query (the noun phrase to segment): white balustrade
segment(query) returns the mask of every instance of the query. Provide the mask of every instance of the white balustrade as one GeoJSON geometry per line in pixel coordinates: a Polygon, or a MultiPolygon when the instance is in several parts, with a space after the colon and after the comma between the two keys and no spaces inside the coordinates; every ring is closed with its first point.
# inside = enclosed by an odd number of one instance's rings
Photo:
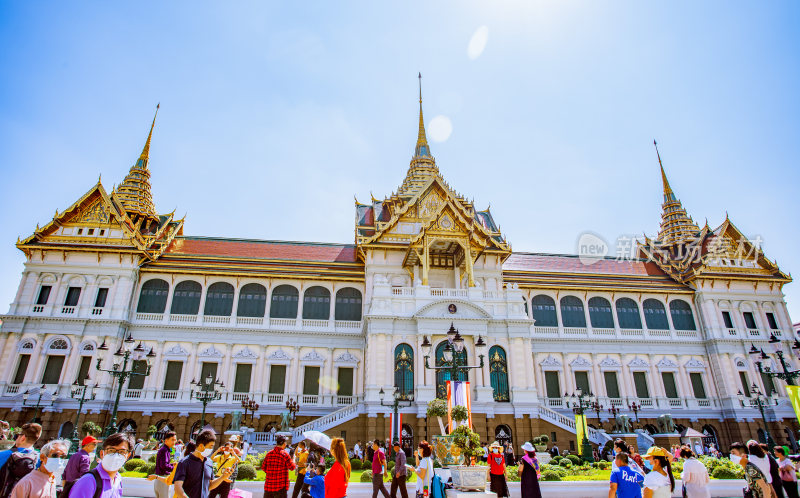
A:
{"type": "Polygon", "coordinates": [[[226,324],[230,324],[231,320],[231,316],[203,315],[203,323],[226,324]]]}
{"type": "Polygon", "coordinates": [[[6,395],[13,395],[19,393],[20,388],[20,384],[8,384],[10,385],[6,385],[4,393],[6,395]]]}
{"type": "Polygon", "coordinates": [[[62,314],[67,315],[74,314],[75,312],[76,307],[74,306],[63,306],[61,312],[62,314]]]}
{"type": "Polygon", "coordinates": [[[617,331],[613,328],[593,328],[592,331],[593,335],[598,336],[615,336],[617,331]]]}
{"type": "Polygon", "coordinates": [[[240,325],[256,325],[260,326],[264,324],[264,317],[246,317],[236,316],[236,323],[240,325]]]}
{"type": "Polygon", "coordinates": [[[319,404],[320,399],[320,395],[311,395],[303,394],[301,397],[301,404],[304,405],[315,405],[319,404]]]}
{"type": "Polygon", "coordinates": [[[94,307],[91,312],[92,315],[102,315],[104,308],[100,307],[94,307]]]}
{"type": "Polygon", "coordinates": [[[160,392],[160,399],[163,400],[177,400],[179,392],[180,391],[172,390],[165,390],[160,392]]]}
{"type": "Polygon", "coordinates": [[[305,328],[317,328],[315,329],[324,328],[329,328],[329,320],[315,319],[302,319],[302,326],[305,328]]]}
{"type": "Polygon", "coordinates": [[[648,329],[648,335],[651,337],[664,337],[668,338],[672,336],[670,330],[666,329],[648,329]]]}
{"type": "Polygon", "coordinates": [[[587,329],[584,327],[566,327],[562,330],[564,331],[564,335],[569,336],[577,336],[584,337],[588,336],[587,329]]]}
{"type": "Polygon", "coordinates": [[[240,402],[245,400],[249,398],[249,393],[232,393],[231,397],[232,401],[236,402],[240,402]]]}
{"type": "Polygon", "coordinates": [[[198,315],[182,314],[170,314],[169,321],[175,323],[195,323],[198,319],[198,315]]]}
{"type": "Polygon", "coordinates": [[[163,313],[136,313],[135,317],[137,321],[156,321],[158,322],[163,321],[164,315],[163,313]]]}
{"type": "Polygon", "coordinates": [[[694,338],[698,337],[698,331],[696,330],[676,330],[676,333],[675,331],[677,337],[685,337],[694,338]]]}
{"type": "Polygon", "coordinates": [[[535,327],[535,333],[538,335],[558,335],[558,327],[535,327]]]}
{"type": "Polygon", "coordinates": [[[124,393],[124,399],[128,400],[135,399],[141,399],[143,393],[142,389],[127,389],[124,393]]]}
{"type": "Polygon", "coordinates": [[[339,320],[335,320],[335,328],[338,330],[360,330],[362,326],[362,321],[339,320]]]}
{"type": "Polygon", "coordinates": [[[738,333],[736,328],[727,328],[728,337],[729,336],[734,336],[732,337],[738,336],[738,333]]]}
{"type": "Polygon", "coordinates": [[[748,329],[748,335],[751,337],[761,337],[761,335],[760,330],[756,328],[757,329],[748,329]]]}
{"type": "Polygon", "coordinates": [[[278,394],[268,393],[263,396],[263,402],[269,404],[285,404],[285,394],[278,394]]]}
{"type": "Polygon", "coordinates": [[[352,396],[347,396],[337,395],[336,399],[337,405],[348,405],[353,403],[354,401],[354,397],[352,396]]]}
{"type": "Polygon", "coordinates": [[[643,330],[641,329],[629,329],[624,328],[620,329],[620,335],[624,337],[643,337],[643,330]]]}
{"type": "Polygon", "coordinates": [[[297,324],[296,319],[284,318],[269,318],[270,326],[275,327],[291,328],[295,328],[297,324]]]}
{"type": "Polygon", "coordinates": [[[42,313],[44,309],[44,305],[34,305],[32,308],[32,313],[42,313]]]}
{"type": "Polygon", "coordinates": [[[461,297],[465,298],[468,297],[468,289],[450,289],[434,288],[430,289],[431,297],[461,297]]]}
{"type": "Polygon", "coordinates": [[[399,296],[413,296],[415,295],[414,288],[412,287],[396,287],[392,288],[392,295],[399,296]]]}

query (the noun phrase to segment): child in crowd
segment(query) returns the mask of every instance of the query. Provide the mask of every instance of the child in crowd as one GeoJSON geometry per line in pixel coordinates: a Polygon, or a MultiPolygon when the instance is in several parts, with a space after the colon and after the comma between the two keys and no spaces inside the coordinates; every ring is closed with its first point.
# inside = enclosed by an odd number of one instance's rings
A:
{"type": "Polygon", "coordinates": [[[325,498],[325,480],[324,476],[326,468],[324,464],[318,464],[315,469],[313,466],[309,466],[305,475],[304,484],[307,485],[311,498],[325,498]]]}

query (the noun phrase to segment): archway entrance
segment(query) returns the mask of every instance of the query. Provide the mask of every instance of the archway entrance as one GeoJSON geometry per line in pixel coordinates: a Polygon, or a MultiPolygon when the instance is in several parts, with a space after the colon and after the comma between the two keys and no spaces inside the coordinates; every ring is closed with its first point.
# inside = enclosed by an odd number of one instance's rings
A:
{"type": "Polygon", "coordinates": [[[401,444],[403,449],[407,448],[411,448],[413,451],[414,445],[413,429],[407,424],[403,424],[401,430],[401,444]]]}
{"type": "Polygon", "coordinates": [[[512,446],[512,433],[510,428],[507,425],[503,424],[497,426],[495,430],[495,438],[501,445],[505,446],[506,442],[507,443],[512,446]]]}

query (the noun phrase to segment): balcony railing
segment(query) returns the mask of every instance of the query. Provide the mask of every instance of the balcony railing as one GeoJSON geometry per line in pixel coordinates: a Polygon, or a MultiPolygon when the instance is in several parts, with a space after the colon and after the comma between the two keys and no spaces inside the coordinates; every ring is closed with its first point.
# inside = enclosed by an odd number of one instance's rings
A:
{"type": "Polygon", "coordinates": [[[173,390],[162,390],[160,393],[160,399],[163,400],[176,400],[178,399],[179,391],[173,390]]]}
{"type": "Polygon", "coordinates": [[[759,329],[755,328],[749,328],[748,331],[748,335],[751,337],[761,337],[761,334],[759,329]]]}
{"type": "Polygon", "coordinates": [[[285,404],[287,398],[285,394],[279,394],[269,393],[263,395],[263,402],[267,404],[278,404],[280,405],[285,404]]]}
{"type": "Polygon", "coordinates": [[[142,389],[127,389],[124,393],[124,399],[129,400],[134,399],[141,399],[143,393],[142,389]]]}
{"type": "Polygon", "coordinates": [[[304,405],[315,405],[319,404],[320,400],[320,396],[318,395],[308,395],[304,394],[301,398],[301,404],[304,405]]]}
{"type": "Polygon", "coordinates": [[[61,313],[65,315],[70,315],[75,313],[76,307],[74,306],[63,306],[61,310],[61,313]]]}
{"type": "Polygon", "coordinates": [[[249,398],[249,393],[240,393],[236,392],[238,393],[232,393],[231,397],[232,401],[236,402],[240,402],[245,400],[249,398]]]}
{"type": "Polygon", "coordinates": [[[102,315],[104,308],[100,307],[94,307],[91,312],[92,315],[102,315]]]}
{"type": "Polygon", "coordinates": [[[468,297],[468,289],[453,289],[431,288],[430,291],[432,297],[468,297]]]}
{"type": "Polygon", "coordinates": [[[670,330],[666,329],[648,329],[648,335],[652,337],[671,337],[671,334],[670,330]]]}
{"type": "Polygon", "coordinates": [[[333,330],[347,332],[357,332],[361,330],[363,322],[359,320],[300,319],[296,318],[280,318],[256,317],[204,315],[200,314],[150,313],[135,313],[135,320],[139,322],[165,322],[179,324],[203,324],[265,328],[326,330],[333,330]]]}
{"type": "Polygon", "coordinates": [[[611,328],[575,327],[541,326],[534,326],[534,335],[541,336],[558,336],[568,338],[599,337],[614,337],[618,339],[625,339],[629,340],[633,338],[638,339],[651,338],[660,340],[679,339],[696,339],[701,336],[698,330],[642,329],[611,328]]]}
{"type": "Polygon", "coordinates": [[[738,333],[736,328],[727,328],[726,331],[727,329],[728,336],[734,337],[738,336],[738,333]]]}
{"type": "Polygon", "coordinates": [[[32,308],[32,313],[42,313],[44,310],[44,305],[34,305],[32,308]]]}
{"type": "Polygon", "coordinates": [[[5,387],[4,395],[13,395],[18,394],[20,389],[20,385],[18,384],[10,384],[5,387]]]}
{"type": "Polygon", "coordinates": [[[337,405],[343,406],[344,405],[349,405],[353,403],[355,398],[352,395],[348,396],[337,395],[336,397],[336,401],[337,405]]]}

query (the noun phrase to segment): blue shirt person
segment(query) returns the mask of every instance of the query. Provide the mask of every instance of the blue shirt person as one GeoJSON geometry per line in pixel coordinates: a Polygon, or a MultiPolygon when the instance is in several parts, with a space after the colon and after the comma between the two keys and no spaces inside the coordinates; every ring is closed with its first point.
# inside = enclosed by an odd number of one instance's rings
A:
{"type": "Polygon", "coordinates": [[[309,468],[305,475],[304,484],[309,485],[309,492],[313,498],[325,498],[325,488],[324,490],[325,480],[324,476],[325,466],[321,464],[316,466],[315,471],[309,468]]]}
{"type": "Polygon", "coordinates": [[[615,461],[618,467],[611,472],[609,493],[607,498],[642,498],[641,484],[644,480],[644,476],[640,473],[628,466],[628,453],[617,453],[615,461]]]}

